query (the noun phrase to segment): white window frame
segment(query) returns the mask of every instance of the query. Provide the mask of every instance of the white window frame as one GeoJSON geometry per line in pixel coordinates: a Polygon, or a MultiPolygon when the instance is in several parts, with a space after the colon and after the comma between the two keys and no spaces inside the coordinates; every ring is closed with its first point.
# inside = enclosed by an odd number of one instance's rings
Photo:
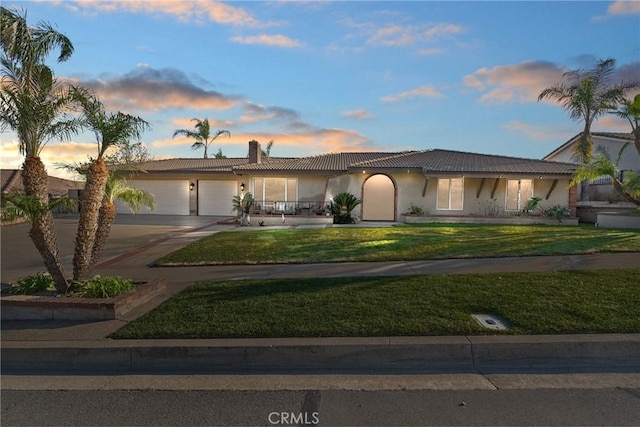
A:
{"type": "Polygon", "coordinates": [[[253,195],[255,200],[267,202],[274,202],[278,201],[283,202],[294,202],[298,200],[288,200],[289,190],[289,181],[295,181],[295,191],[296,197],[299,197],[298,190],[298,178],[280,177],[254,177],[252,183],[254,188],[253,195]],[[269,200],[265,199],[265,188],[267,179],[277,179],[284,180],[284,198],[281,200],[269,200]],[[262,180],[262,188],[258,189],[256,187],[256,180],[262,180]],[[258,190],[260,191],[260,195],[258,197],[258,190]]]}
{"type": "Polygon", "coordinates": [[[465,187],[464,182],[464,178],[438,178],[436,189],[436,209],[443,211],[445,210],[460,211],[464,210],[464,189],[465,187]],[[455,180],[460,180],[462,185],[461,204],[460,208],[452,208],[452,193],[451,195],[452,181],[455,180]],[[447,194],[448,192],[447,208],[440,208],[440,181],[448,181],[448,187],[447,194]]]}
{"type": "Polygon", "coordinates": [[[507,179],[505,190],[505,211],[514,212],[523,210],[525,205],[529,200],[533,198],[534,192],[534,179],[507,179]],[[509,181],[518,181],[517,202],[517,207],[514,209],[510,209],[508,205],[509,197],[509,181]],[[522,181],[530,181],[531,194],[527,197],[523,199],[522,189],[522,181]]]}

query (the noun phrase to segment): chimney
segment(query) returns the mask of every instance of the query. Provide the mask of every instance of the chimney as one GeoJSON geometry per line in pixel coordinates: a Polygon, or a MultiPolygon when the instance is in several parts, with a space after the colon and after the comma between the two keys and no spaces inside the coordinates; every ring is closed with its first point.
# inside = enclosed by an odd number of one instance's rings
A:
{"type": "Polygon", "coordinates": [[[252,141],[249,141],[249,162],[250,164],[261,163],[261,147],[258,141],[254,140],[250,140],[252,141]]]}

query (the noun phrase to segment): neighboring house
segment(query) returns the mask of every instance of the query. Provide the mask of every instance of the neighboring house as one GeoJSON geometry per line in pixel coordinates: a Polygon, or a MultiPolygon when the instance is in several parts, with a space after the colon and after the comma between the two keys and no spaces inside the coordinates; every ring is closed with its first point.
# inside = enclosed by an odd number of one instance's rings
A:
{"type": "MultiPolygon", "coordinates": [[[[622,154],[618,166],[622,174],[625,171],[634,171],[640,174],[640,157],[633,143],[633,135],[630,133],[614,133],[592,132],[593,148],[593,154],[604,152],[614,161],[619,157],[620,151],[625,144],[629,143],[627,147],[622,154]]],[[[580,162],[575,159],[574,154],[576,145],[583,133],[579,133],[543,158],[545,160],[574,163],[579,164],[580,162]]],[[[613,189],[610,178],[603,178],[591,184],[589,190],[589,200],[596,201],[602,200],[605,201],[611,198],[613,194],[613,189]]],[[[577,186],[579,200],[583,200],[580,196],[581,190],[580,186],[577,186]]]]}
{"type": "MultiPolygon", "coordinates": [[[[277,158],[261,159],[260,144],[252,140],[247,158],[205,159],[173,159],[148,162],[139,166],[147,172],[132,175],[128,181],[130,186],[146,189],[155,195],[155,211],[142,210],[142,213],[185,215],[233,215],[233,197],[250,191],[254,197],[253,213],[323,214],[332,197],[341,192],[350,192],[363,201],[351,214],[363,220],[394,221],[412,205],[420,206],[432,216],[464,216],[507,215],[520,213],[532,196],[541,197],[541,207],[561,206],[569,208],[575,216],[575,191],[568,186],[575,168],[573,164],[435,149],[422,151],[338,153],[299,158],[277,158]]],[[[119,205],[119,212],[127,212],[125,207],[119,205]]]]}
{"type": "MultiPolygon", "coordinates": [[[[84,182],[75,181],[49,176],[48,179],[48,189],[50,198],[57,198],[68,195],[70,191],[82,190],[84,187],[84,182]]],[[[16,192],[20,193],[24,191],[22,180],[22,170],[18,169],[3,169],[1,171],[1,189],[2,193],[9,193],[16,192]]]]}

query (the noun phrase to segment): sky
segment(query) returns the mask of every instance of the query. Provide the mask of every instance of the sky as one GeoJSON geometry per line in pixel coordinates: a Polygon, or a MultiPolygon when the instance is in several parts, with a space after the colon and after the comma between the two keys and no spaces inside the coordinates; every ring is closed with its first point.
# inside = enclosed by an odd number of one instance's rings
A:
{"type": "MultiPolygon", "coordinates": [[[[435,148],[540,159],[582,130],[582,123],[573,122],[558,103],[536,100],[543,89],[560,82],[565,71],[592,68],[600,59],[616,59],[615,80],[640,80],[640,1],[533,1],[440,1],[297,1],[128,0],[24,1],[2,0],[3,7],[25,10],[30,25],[46,20],[72,40],[75,50],[69,61],[58,63],[53,55],[47,60],[58,78],[94,90],[109,112],[123,112],[141,117],[152,125],[141,139],[155,159],[203,157],[203,150],[191,150],[192,139],[172,136],[176,129],[194,129],[193,118],[209,119],[213,131],[228,130],[232,136],[221,135],[209,148],[210,157],[220,150],[228,157],[245,157],[252,138],[264,145],[273,140],[272,157],[299,157],[337,152],[422,150],[435,148]]],[[[67,176],[54,165],[59,162],[82,162],[97,152],[94,134],[82,133],[65,142],[50,141],[41,154],[51,176],[67,176]]],[[[22,162],[15,133],[0,133],[0,167],[19,168],[22,162]]],[[[629,123],[607,115],[594,124],[592,131],[630,133],[629,123]]]]}

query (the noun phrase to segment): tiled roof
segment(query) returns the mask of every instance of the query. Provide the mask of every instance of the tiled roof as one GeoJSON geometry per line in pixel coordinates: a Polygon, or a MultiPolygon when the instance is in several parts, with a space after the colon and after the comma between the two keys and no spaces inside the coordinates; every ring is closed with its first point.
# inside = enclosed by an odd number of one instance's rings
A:
{"type": "MultiPolygon", "coordinates": [[[[613,138],[627,140],[634,140],[634,137],[632,133],[624,133],[602,132],[591,132],[592,136],[599,136],[613,138]]],[[[582,133],[578,134],[579,135],[582,133]]]]}
{"type": "MultiPolygon", "coordinates": [[[[592,137],[602,137],[609,138],[618,139],[626,141],[628,140],[633,141],[634,137],[632,133],[624,133],[602,132],[591,132],[592,137]]],[[[555,149],[550,153],[543,157],[543,159],[546,159],[561,151],[576,142],[582,134],[582,131],[571,138],[563,144],[555,149]]]]}
{"type": "MultiPolygon", "coordinates": [[[[48,188],[49,194],[56,196],[67,195],[69,190],[84,189],[84,182],[80,181],[74,181],[51,176],[48,176],[48,188]]],[[[2,192],[22,192],[24,189],[21,174],[22,170],[8,169],[3,169],[1,172],[2,192]]]]}
{"type": "Polygon", "coordinates": [[[345,153],[333,153],[309,157],[300,158],[283,161],[274,161],[269,163],[245,164],[234,168],[234,170],[252,170],[293,171],[328,171],[332,172],[339,171],[346,171],[352,164],[361,162],[374,160],[398,154],[396,153],[370,152],[349,152],[345,153]]]}
{"type": "Polygon", "coordinates": [[[572,174],[575,169],[574,164],[521,158],[435,149],[425,151],[404,153],[372,161],[355,164],[351,167],[361,169],[367,168],[384,169],[411,169],[420,168],[423,172],[446,173],[519,173],[542,174],[572,174]]]}
{"type": "MultiPolygon", "coordinates": [[[[188,172],[232,172],[234,167],[245,164],[249,162],[248,158],[174,158],[172,159],[167,159],[150,161],[142,163],[136,165],[135,168],[149,172],[169,172],[173,173],[188,172]]],[[[290,158],[271,158],[262,160],[267,164],[273,162],[288,160],[290,158]]]]}
{"type": "Polygon", "coordinates": [[[345,172],[356,169],[377,169],[381,170],[408,169],[436,173],[516,173],[539,174],[572,174],[575,169],[574,164],[510,157],[436,149],[435,150],[396,152],[370,152],[334,153],[302,158],[275,158],[263,159],[262,163],[248,163],[248,158],[206,159],[171,159],[154,161],[141,164],[140,168],[148,172],[163,173],[222,172],[255,172],[262,171],[285,172],[315,172],[326,173],[345,172]]]}

